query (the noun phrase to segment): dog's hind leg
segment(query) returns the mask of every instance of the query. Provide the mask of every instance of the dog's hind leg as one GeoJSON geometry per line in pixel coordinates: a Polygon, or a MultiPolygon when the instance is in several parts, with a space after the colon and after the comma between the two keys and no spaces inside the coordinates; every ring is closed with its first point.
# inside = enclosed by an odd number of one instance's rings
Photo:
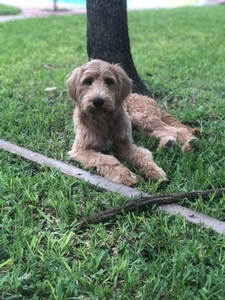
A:
{"type": "Polygon", "coordinates": [[[170,121],[174,121],[171,125],[166,123],[164,120],[157,116],[153,115],[147,115],[146,112],[137,112],[134,114],[130,113],[130,116],[133,128],[145,132],[150,136],[159,140],[159,145],[166,148],[173,147],[177,139],[180,143],[183,152],[189,152],[192,148],[189,142],[193,140],[197,140],[191,131],[184,125],[171,116],[167,114],[167,117],[170,116],[170,121]],[[179,123],[183,125],[180,127],[176,127],[179,123]],[[177,123],[175,125],[175,119],[177,123]]]}
{"type": "Polygon", "coordinates": [[[115,157],[97,152],[91,149],[87,150],[83,150],[83,149],[78,150],[73,148],[69,153],[69,155],[75,159],[77,161],[81,163],[86,167],[96,167],[98,173],[106,178],[119,183],[129,186],[131,186],[135,184],[137,180],[136,175],[133,173],[127,168],[120,163],[115,157]]]}
{"type": "Polygon", "coordinates": [[[125,101],[125,108],[129,115],[132,123],[132,127],[137,130],[146,132],[150,136],[159,140],[159,145],[166,148],[174,146],[176,139],[181,143],[182,151],[187,151],[191,150],[191,146],[189,142],[197,138],[193,135],[199,131],[195,128],[190,128],[186,126],[169,114],[164,111],[158,106],[156,101],[148,97],[135,94],[133,94],[125,101]]]}
{"type": "Polygon", "coordinates": [[[185,125],[171,115],[165,111],[161,109],[160,108],[161,112],[161,117],[162,121],[169,125],[173,126],[177,128],[183,128],[187,130],[194,135],[200,133],[200,130],[197,128],[193,128],[185,125]]]}
{"type": "Polygon", "coordinates": [[[139,147],[134,144],[127,142],[121,141],[117,141],[116,150],[115,148],[115,153],[118,158],[118,159],[125,160],[130,162],[135,166],[137,167],[140,173],[143,177],[152,179],[153,180],[158,180],[160,179],[164,181],[167,180],[165,172],[159,167],[154,163],[152,155],[150,151],[141,147],[139,147]]]}

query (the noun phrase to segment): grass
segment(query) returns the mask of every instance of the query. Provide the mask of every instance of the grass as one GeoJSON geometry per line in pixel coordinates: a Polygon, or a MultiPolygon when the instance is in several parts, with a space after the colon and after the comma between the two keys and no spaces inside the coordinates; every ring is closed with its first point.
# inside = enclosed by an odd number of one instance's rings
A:
{"type": "Polygon", "coordinates": [[[15,15],[20,13],[21,11],[22,10],[16,7],[6,5],[2,4],[0,4],[0,16],[5,15],[15,15]]]}
{"type": "MultiPolygon", "coordinates": [[[[42,167],[0,150],[0,219],[0,299],[185,299],[224,299],[225,287],[225,240],[223,236],[214,236],[212,231],[188,223],[179,216],[167,215],[149,208],[144,211],[125,214],[105,224],[94,225],[82,232],[74,231],[77,219],[130,201],[118,195],[90,188],[88,184],[65,175],[54,169],[42,167]]],[[[213,7],[186,8],[129,12],[129,32],[134,62],[141,77],[152,88],[160,106],[185,122],[201,127],[200,150],[183,155],[177,146],[174,152],[157,149],[157,143],[141,133],[134,132],[134,139],[137,144],[150,148],[153,152],[155,160],[167,173],[169,180],[167,184],[140,182],[137,186],[139,190],[155,194],[221,187],[225,182],[224,159],[225,148],[224,137],[225,125],[224,86],[225,54],[224,21],[225,6],[213,7]]],[[[67,99],[64,82],[73,68],[86,62],[86,15],[23,20],[1,24],[0,37],[1,48],[0,65],[0,134],[1,138],[48,156],[76,165],[67,155],[74,138],[72,119],[73,104],[67,99]],[[45,91],[49,87],[57,87],[51,91],[45,91]]],[[[216,199],[212,196],[207,202],[199,198],[191,204],[183,200],[183,205],[225,221],[224,198],[216,199]]]]}

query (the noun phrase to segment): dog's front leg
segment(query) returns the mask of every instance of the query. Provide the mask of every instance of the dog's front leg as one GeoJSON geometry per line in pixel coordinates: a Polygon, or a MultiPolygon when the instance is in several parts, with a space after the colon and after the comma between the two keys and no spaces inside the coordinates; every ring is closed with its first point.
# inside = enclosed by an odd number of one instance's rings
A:
{"type": "Polygon", "coordinates": [[[135,174],[134,174],[127,168],[120,163],[115,157],[97,152],[91,149],[86,150],[82,149],[75,149],[73,148],[69,153],[69,155],[75,159],[77,161],[81,163],[86,167],[96,167],[98,173],[106,178],[119,183],[129,186],[131,186],[135,184],[137,180],[135,174]]]}
{"type": "Polygon", "coordinates": [[[120,141],[118,141],[115,153],[119,160],[120,159],[125,160],[130,162],[137,167],[140,173],[143,177],[152,179],[153,180],[157,180],[162,179],[163,181],[167,180],[165,172],[159,167],[154,163],[152,155],[150,151],[141,147],[139,147],[132,143],[120,141]]]}

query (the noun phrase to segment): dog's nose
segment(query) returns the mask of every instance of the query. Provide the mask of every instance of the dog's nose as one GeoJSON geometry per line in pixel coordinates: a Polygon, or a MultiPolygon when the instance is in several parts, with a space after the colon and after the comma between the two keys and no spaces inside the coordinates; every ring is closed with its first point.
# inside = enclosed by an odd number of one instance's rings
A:
{"type": "Polygon", "coordinates": [[[94,98],[92,102],[95,107],[98,108],[102,107],[104,103],[104,100],[101,98],[95,98],[95,100],[94,98]]]}

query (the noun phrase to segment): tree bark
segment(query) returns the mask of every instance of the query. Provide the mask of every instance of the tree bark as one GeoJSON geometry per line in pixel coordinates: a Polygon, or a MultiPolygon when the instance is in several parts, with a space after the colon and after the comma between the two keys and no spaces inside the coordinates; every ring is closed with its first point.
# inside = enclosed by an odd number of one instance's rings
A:
{"type": "Polygon", "coordinates": [[[53,3],[54,7],[53,10],[56,11],[57,11],[57,0],[54,0],[53,3]]]}
{"type": "Polygon", "coordinates": [[[87,52],[90,59],[100,59],[112,63],[119,63],[133,81],[133,92],[145,95],[151,96],[151,92],[145,85],[140,78],[136,70],[132,57],[130,49],[130,45],[127,22],[127,5],[126,0],[115,0],[111,1],[107,0],[87,0],[87,52]]]}

